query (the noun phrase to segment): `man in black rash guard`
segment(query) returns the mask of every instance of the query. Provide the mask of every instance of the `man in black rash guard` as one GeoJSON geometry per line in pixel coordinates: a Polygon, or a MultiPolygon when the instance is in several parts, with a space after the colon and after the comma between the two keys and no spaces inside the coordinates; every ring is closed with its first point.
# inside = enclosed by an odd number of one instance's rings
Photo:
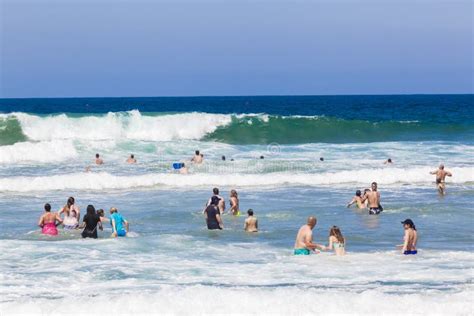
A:
{"type": "Polygon", "coordinates": [[[218,229],[222,230],[223,228],[223,224],[219,209],[218,210],[219,199],[216,195],[211,198],[211,202],[209,206],[207,206],[204,212],[206,219],[207,226],[209,230],[213,230],[218,229]]]}

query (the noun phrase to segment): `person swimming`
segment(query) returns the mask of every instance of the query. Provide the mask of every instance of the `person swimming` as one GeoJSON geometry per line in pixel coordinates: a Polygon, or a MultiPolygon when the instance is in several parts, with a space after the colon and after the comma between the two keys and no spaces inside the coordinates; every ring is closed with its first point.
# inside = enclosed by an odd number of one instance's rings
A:
{"type": "Polygon", "coordinates": [[[118,212],[117,208],[112,207],[110,210],[110,215],[111,213],[110,219],[112,227],[112,233],[111,237],[125,237],[129,231],[129,225],[128,221],[124,219],[120,213],[118,212]]]}
{"type": "Polygon", "coordinates": [[[95,209],[93,205],[88,205],[87,208],[87,212],[84,216],[82,225],[79,227],[84,229],[81,234],[83,238],[94,238],[94,239],[98,238],[97,229],[97,228],[102,229],[102,224],[100,218],[101,217],[97,214],[95,209]]]}
{"type": "Polygon", "coordinates": [[[199,150],[196,150],[195,153],[194,157],[191,159],[191,163],[192,162],[196,164],[201,164],[203,161],[203,154],[201,154],[199,150]]]}
{"type": "Polygon", "coordinates": [[[233,189],[233,190],[230,191],[230,202],[229,200],[230,206],[231,206],[229,211],[232,215],[236,216],[240,216],[239,204],[239,200],[237,191],[233,189]]]}
{"type": "Polygon", "coordinates": [[[245,221],[244,226],[244,230],[247,232],[258,232],[258,221],[257,217],[254,216],[254,211],[251,209],[250,208],[247,212],[248,216],[245,221]]]}
{"type": "Polygon", "coordinates": [[[329,234],[329,239],[328,246],[324,249],[328,250],[332,250],[334,249],[336,255],[341,256],[341,255],[345,255],[345,239],[342,234],[339,227],[335,226],[334,226],[330,229],[329,234]]]}
{"type": "Polygon", "coordinates": [[[44,206],[44,211],[45,211],[42,215],[39,220],[38,225],[42,230],[42,234],[47,235],[54,236],[58,235],[57,225],[58,225],[63,222],[58,213],[52,213],[51,210],[51,205],[47,202],[44,206]]]}
{"type": "Polygon", "coordinates": [[[402,254],[407,255],[413,255],[417,254],[416,243],[417,245],[417,231],[414,222],[410,219],[405,219],[407,220],[401,222],[403,225],[405,231],[404,236],[404,241],[403,245],[398,245],[399,248],[401,248],[402,254]]]}
{"type": "Polygon", "coordinates": [[[134,154],[131,154],[129,158],[126,161],[126,163],[131,164],[136,164],[137,162],[136,158],[135,158],[134,154]]]}
{"type": "Polygon", "coordinates": [[[104,162],[102,158],[99,157],[101,156],[97,153],[96,152],[95,159],[95,164],[98,165],[102,165],[104,162]]]}
{"type": "Polygon", "coordinates": [[[299,230],[297,234],[295,243],[294,248],[294,255],[310,255],[311,251],[318,249],[323,250],[326,248],[324,246],[317,244],[313,242],[313,237],[312,232],[317,223],[316,217],[310,216],[307,220],[307,224],[303,225],[299,230]]]}
{"type": "Polygon", "coordinates": [[[365,205],[364,204],[362,201],[362,194],[360,190],[357,190],[354,197],[353,198],[347,205],[348,208],[352,205],[356,203],[357,207],[360,209],[364,208],[365,205]]]}

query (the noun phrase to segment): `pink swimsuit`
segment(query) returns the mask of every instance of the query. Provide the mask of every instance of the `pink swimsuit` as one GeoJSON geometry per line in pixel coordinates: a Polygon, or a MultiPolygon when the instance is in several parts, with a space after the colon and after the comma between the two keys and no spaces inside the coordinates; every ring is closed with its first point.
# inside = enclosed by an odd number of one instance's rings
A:
{"type": "Polygon", "coordinates": [[[45,223],[42,228],[42,234],[49,235],[53,236],[58,235],[58,231],[54,221],[49,223],[45,223]]]}

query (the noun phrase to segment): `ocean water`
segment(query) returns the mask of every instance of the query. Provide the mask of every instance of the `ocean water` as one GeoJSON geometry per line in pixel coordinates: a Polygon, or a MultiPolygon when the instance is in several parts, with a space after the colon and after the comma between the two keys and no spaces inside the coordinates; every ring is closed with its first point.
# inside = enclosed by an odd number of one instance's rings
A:
{"type": "Polygon", "coordinates": [[[236,313],[255,314],[409,314],[474,315],[474,239],[474,95],[417,95],[409,96],[134,98],[62,99],[0,99],[0,314],[140,314],[159,313],[182,314],[236,313]],[[83,240],[78,232],[61,232],[58,237],[42,237],[36,224],[46,201],[56,210],[63,206],[69,196],[74,196],[83,213],[89,203],[106,210],[115,205],[131,224],[131,234],[128,238],[111,239],[108,225],[97,240],[83,240]],[[256,234],[243,233],[244,217],[223,216],[225,230],[217,232],[207,231],[201,211],[216,185],[228,202],[229,190],[237,189],[242,211],[253,208],[259,220],[260,232],[256,234]],[[314,233],[315,242],[327,243],[329,227],[339,225],[347,241],[347,255],[339,258],[328,252],[306,257],[294,257],[292,251],[296,232],[310,214],[319,218],[314,233]],[[380,216],[369,216],[366,212],[345,207],[356,190],[369,187],[372,181],[378,181],[385,210],[380,216]],[[401,256],[394,246],[402,242],[403,230],[400,220],[412,218],[419,232],[418,256],[401,256]],[[447,181],[447,196],[437,196],[433,177],[429,173],[442,163],[454,174],[447,181]],[[171,168],[172,162],[189,161],[196,148],[204,152],[204,165],[190,165],[189,175],[176,174],[171,168]],[[104,166],[93,166],[94,153],[100,153],[105,162],[104,166]],[[127,165],[125,160],[132,152],[139,164],[127,165]],[[392,157],[393,166],[382,163],[392,157]]]}

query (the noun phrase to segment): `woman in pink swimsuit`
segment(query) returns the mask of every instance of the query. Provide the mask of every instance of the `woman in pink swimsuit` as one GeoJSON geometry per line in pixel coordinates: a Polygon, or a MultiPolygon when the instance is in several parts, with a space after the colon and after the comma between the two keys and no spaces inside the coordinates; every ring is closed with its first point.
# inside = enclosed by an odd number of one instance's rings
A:
{"type": "Polygon", "coordinates": [[[58,232],[56,222],[61,223],[62,223],[62,221],[60,217],[57,213],[51,213],[51,207],[49,203],[46,203],[44,207],[45,211],[43,215],[40,218],[39,223],[38,221],[38,226],[42,228],[42,234],[54,236],[58,235],[58,232]]]}

